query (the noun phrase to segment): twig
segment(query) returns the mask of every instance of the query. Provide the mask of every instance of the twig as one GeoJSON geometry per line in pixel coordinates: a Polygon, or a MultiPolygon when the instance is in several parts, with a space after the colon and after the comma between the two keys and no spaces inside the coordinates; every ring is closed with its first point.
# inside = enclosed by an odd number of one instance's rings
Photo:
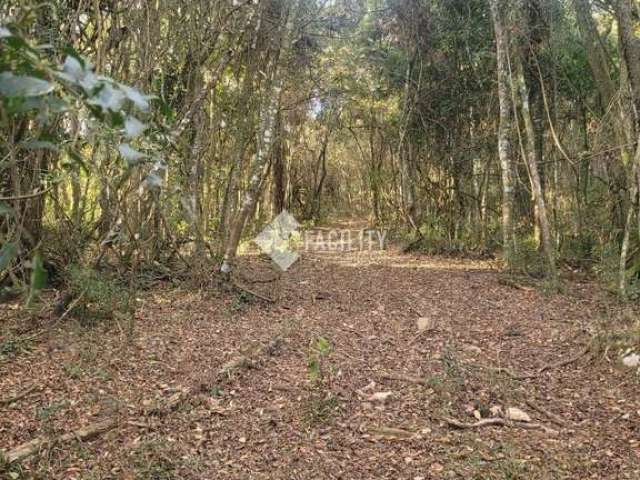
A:
{"type": "Polygon", "coordinates": [[[4,197],[0,197],[0,201],[11,201],[26,200],[34,198],[45,194],[52,190],[53,187],[50,187],[44,190],[34,192],[30,194],[19,195],[15,196],[4,197]]]}
{"type": "Polygon", "coordinates": [[[35,391],[40,389],[40,385],[32,385],[20,393],[19,393],[11,397],[0,399],[0,405],[5,405],[13,403],[26,397],[35,391]]]}
{"type": "Polygon", "coordinates": [[[535,429],[542,430],[550,434],[557,434],[558,432],[540,423],[518,422],[509,421],[503,418],[497,417],[493,418],[483,419],[473,423],[465,423],[452,418],[443,418],[442,420],[450,426],[461,429],[472,429],[481,428],[487,426],[499,426],[516,427],[526,429],[535,429]]]}
{"type": "Polygon", "coordinates": [[[584,356],[590,351],[591,345],[588,345],[577,354],[567,359],[546,364],[541,367],[533,373],[525,374],[519,374],[508,368],[501,367],[493,369],[500,373],[505,373],[515,380],[522,380],[536,378],[546,371],[566,366],[577,361],[584,356]]]}
{"type": "Polygon", "coordinates": [[[567,427],[570,425],[566,421],[557,415],[538,405],[530,400],[526,400],[526,404],[531,408],[536,411],[545,415],[552,421],[557,424],[563,427],[567,427]]]}
{"type": "Polygon", "coordinates": [[[106,420],[78,429],[54,439],[39,437],[22,444],[15,448],[6,452],[0,452],[0,458],[4,459],[7,463],[12,463],[23,460],[36,453],[50,444],[54,442],[59,443],[66,443],[76,439],[80,441],[89,440],[110,430],[116,426],[117,422],[114,420],[106,420]]]}
{"type": "Polygon", "coordinates": [[[234,287],[240,290],[250,294],[253,296],[269,303],[276,303],[277,300],[260,294],[251,289],[248,288],[240,285],[236,282],[232,282],[234,287]]]}
{"type": "Polygon", "coordinates": [[[585,355],[590,351],[591,345],[587,345],[584,349],[574,356],[564,360],[559,361],[554,363],[550,363],[545,365],[538,370],[538,375],[548,370],[553,369],[559,368],[570,364],[575,362],[581,358],[585,355]]]}
{"type": "Polygon", "coordinates": [[[420,378],[398,373],[389,372],[382,374],[381,378],[385,379],[411,383],[427,386],[428,382],[425,380],[420,378]]]}
{"type": "Polygon", "coordinates": [[[506,426],[507,422],[502,418],[497,417],[495,418],[491,418],[483,419],[473,423],[468,423],[462,422],[452,418],[445,417],[442,420],[449,425],[461,429],[472,429],[495,425],[498,426],[506,426]]]}
{"type": "Polygon", "coordinates": [[[80,294],[79,296],[74,299],[60,316],[57,320],[50,325],[50,328],[54,327],[55,325],[59,323],[66,318],[69,313],[74,309],[87,292],[87,289],[84,289],[80,294]]]}

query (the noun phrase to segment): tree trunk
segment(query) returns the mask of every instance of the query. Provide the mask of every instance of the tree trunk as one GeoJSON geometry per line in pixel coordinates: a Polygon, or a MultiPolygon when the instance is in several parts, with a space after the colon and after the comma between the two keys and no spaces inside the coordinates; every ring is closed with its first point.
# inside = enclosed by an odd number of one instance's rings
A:
{"type": "Polygon", "coordinates": [[[511,266],[515,249],[515,232],[513,218],[513,201],[514,195],[511,134],[512,126],[512,109],[509,82],[508,59],[509,42],[508,33],[505,28],[501,14],[505,5],[499,0],[490,0],[490,4],[496,41],[497,63],[498,94],[500,115],[498,137],[498,151],[501,169],[502,189],[502,230],[504,255],[507,265],[511,266]]]}
{"type": "Polygon", "coordinates": [[[287,54],[292,40],[295,11],[291,11],[296,8],[295,6],[282,14],[287,19],[281,27],[281,42],[279,48],[274,57],[270,85],[265,96],[266,100],[260,116],[260,123],[258,131],[257,145],[251,169],[251,174],[248,186],[239,209],[230,225],[228,237],[225,244],[223,260],[219,270],[229,278],[233,268],[233,264],[241,236],[248,219],[254,210],[260,194],[269,165],[269,160],[274,138],[274,129],[280,104],[280,100],[284,78],[284,73],[280,71],[279,66],[280,57],[287,54]]]}
{"type": "Polygon", "coordinates": [[[524,122],[526,135],[525,150],[525,154],[531,186],[536,208],[536,220],[539,226],[543,250],[545,254],[547,261],[548,274],[552,279],[556,279],[555,250],[551,232],[543,189],[538,167],[538,159],[540,155],[535,126],[534,124],[529,101],[529,91],[526,84],[524,76],[524,68],[520,57],[516,57],[516,75],[515,82],[520,96],[521,112],[524,122]]]}

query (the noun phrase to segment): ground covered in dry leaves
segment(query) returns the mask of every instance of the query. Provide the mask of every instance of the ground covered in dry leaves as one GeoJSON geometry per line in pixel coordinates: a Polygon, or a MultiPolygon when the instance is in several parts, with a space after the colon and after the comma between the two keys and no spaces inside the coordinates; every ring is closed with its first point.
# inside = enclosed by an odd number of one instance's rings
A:
{"type": "MultiPolygon", "coordinates": [[[[115,325],[82,327],[72,318],[0,362],[0,450],[8,451],[35,438],[47,439],[28,460],[0,467],[5,478],[169,479],[640,479],[640,402],[638,374],[620,365],[619,355],[594,342],[594,331],[609,322],[635,322],[628,310],[587,280],[566,280],[563,293],[549,294],[534,286],[523,287],[505,278],[490,262],[441,259],[388,250],[305,254],[279,281],[251,286],[278,300],[270,303],[241,292],[223,292],[213,286],[199,291],[166,286],[141,293],[132,334],[115,325]],[[104,420],[115,421],[113,428],[86,441],[54,441],[61,435],[104,420]],[[457,429],[449,420],[470,424],[486,418],[502,418],[510,407],[529,417],[529,422],[506,421],[501,425],[457,429]]],[[[265,261],[246,260],[244,279],[260,279],[265,261]]],[[[12,315],[8,306],[1,307],[4,319],[12,315]]]]}

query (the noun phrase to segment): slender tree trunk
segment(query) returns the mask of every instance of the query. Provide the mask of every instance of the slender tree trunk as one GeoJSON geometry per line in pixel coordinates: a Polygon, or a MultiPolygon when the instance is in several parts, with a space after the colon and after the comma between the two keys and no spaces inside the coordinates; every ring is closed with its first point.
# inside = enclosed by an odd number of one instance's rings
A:
{"type": "Polygon", "coordinates": [[[253,161],[249,183],[238,212],[230,226],[229,235],[225,246],[221,272],[228,275],[232,270],[232,264],[236,254],[240,238],[248,220],[254,210],[268,167],[268,160],[272,145],[274,124],[278,109],[282,83],[281,77],[275,83],[270,92],[267,106],[261,115],[262,116],[257,149],[253,161]]]}
{"type": "Polygon", "coordinates": [[[512,129],[512,109],[509,82],[508,55],[509,45],[508,34],[503,23],[502,14],[504,10],[504,3],[499,0],[490,0],[491,11],[494,27],[496,43],[497,61],[498,95],[500,115],[498,137],[498,151],[501,169],[502,187],[502,227],[504,255],[507,265],[511,266],[515,249],[515,231],[513,219],[514,188],[513,177],[511,133],[512,129]]]}
{"type": "Polygon", "coordinates": [[[536,219],[540,230],[542,245],[547,261],[548,273],[554,280],[556,276],[555,250],[551,232],[543,189],[538,167],[538,159],[540,155],[536,132],[529,101],[529,91],[526,84],[524,76],[524,69],[522,61],[520,57],[516,56],[515,82],[520,96],[521,113],[524,123],[526,135],[525,150],[525,154],[531,186],[536,208],[536,219]]]}
{"type": "Polygon", "coordinates": [[[321,210],[321,200],[324,183],[327,175],[327,167],[326,163],[327,155],[327,150],[329,139],[331,132],[330,127],[324,136],[320,152],[318,156],[318,164],[320,172],[319,178],[315,187],[312,203],[312,207],[311,218],[317,220],[320,218],[321,210]]]}
{"type": "Polygon", "coordinates": [[[272,161],[272,178],[273,182],[272,189],[272,215],[277,215],[285,209],[286,192],[285,175],[285,154],[282,121],[282,116],[278,115],[276,122],[276,127],[277,135],[276,142],[273,148],[272,161]]]}
{"type": "Polygon", "coordinates": [[[247,222],[254,210],[260,194],[269,165],[268,161],[271,153],[274,137],[274,129],[279,108],[282,89],[284,82],[284,74],[279,67],[280,57],[288,54],[293,34],[294,17],[297,13],[297,6],[293,6],[282,14],[286,18],[281,27],[281,43],[273,61],[273,67],[270,81],[271,85],[265,98],[265,104],[262,111],[258,134],[256,152],[252,163],[250,181],[238,211],[230,225],[228,238],[225,244],[223,259],[220,270],[224,275],[230,276],[240,239],[247,222]]]}

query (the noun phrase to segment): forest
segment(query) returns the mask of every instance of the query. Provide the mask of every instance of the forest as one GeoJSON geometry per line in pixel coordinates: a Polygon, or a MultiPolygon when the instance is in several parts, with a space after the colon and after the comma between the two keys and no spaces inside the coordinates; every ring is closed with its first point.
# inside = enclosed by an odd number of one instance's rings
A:
{"type": "Polygon", "coordinates": [[[0,479],[398,479],[640,479],[640,16],[639,0],[50,0],[0,0],[0,479]]]}

